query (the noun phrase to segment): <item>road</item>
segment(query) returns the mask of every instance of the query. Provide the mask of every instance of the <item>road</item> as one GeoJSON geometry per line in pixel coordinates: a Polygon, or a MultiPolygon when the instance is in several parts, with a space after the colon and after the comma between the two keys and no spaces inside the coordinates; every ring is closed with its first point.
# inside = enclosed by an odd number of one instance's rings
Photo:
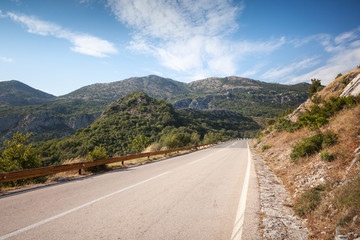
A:
{"type": "MultiPolygon", "coordinates": [[[[244,192],[243,187],[248,161],[248,155],[247,142],[243,140],[227,142],[213,147],[176,157],[140,166],[110,172],[65,183],[42,188],[0,198],[0,239],[138,239],[217,239],[232,239],[233,232],[240,233],[234,229],[234,222],[239,223],[238,214],[240,198],[244,192]]],[[[250,220],[245,219],[245,225],[253,225],[250,220]]]]}

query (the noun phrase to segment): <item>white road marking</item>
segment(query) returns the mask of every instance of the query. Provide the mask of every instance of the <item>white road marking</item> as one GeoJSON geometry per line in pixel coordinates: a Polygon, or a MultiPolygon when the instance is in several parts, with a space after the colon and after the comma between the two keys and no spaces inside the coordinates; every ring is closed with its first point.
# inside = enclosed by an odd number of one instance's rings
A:
{"type": "Polygon", "coordinates": [[[140,185],[155,179],[170,173],[172,171],[168,171],[140,182],[130,186],[126,187],[114,192],[94,200],[74,208],[54,216],[36,223],[26,227],[10,233],[2,236],[1,235],[0,240],[9,239],[7,238],[13,237],[17,235],[32,229],[47,223],[74,212],[90,205],[98,202],[125,191],[133,188],[140,185]]]}
{"type": "Polygon", "coordinates": [[[237,214],[231,238],[231,240],[241,240],[242,238],[243,223],[244,223],[245,212],[247,196],[249,182],[250,172],[251,158],[251,154],[248,142],[247,144],[248,150],[248,159],[246,172],[242,190],[241,197],[239,203],[237,214]]]}

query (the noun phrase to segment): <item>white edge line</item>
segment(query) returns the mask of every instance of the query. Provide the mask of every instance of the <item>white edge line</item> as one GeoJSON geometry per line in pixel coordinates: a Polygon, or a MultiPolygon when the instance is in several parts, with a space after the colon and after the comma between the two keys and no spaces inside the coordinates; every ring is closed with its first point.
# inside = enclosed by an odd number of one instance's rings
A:
{"type": "Polygon", "coordinates": [[[95,203],[125,191],[133,188],[140,185],[170,173],[172,171],[168,171],[163,173],[132,185],[121,189],[119,190],[89,202],[69,210],[49,218],[23,228],[0,237],[0,240],[4,240],[22,233],[37,227],[64,216],[81,209],[95,203]]]}
{"type": "Polygon", "coordinates": [[[233,232],[231,238],[231,240],[241,240],[242,238],[243,223],[244,223],[246,205],[247,195],[249,182],[250,174],[251,158],[251,154],[248,142],[247,141],[248,153],[248,159],[246,172],[242,190],[241,197],[239,203],[236,217],[234,225],[233,232]]]}

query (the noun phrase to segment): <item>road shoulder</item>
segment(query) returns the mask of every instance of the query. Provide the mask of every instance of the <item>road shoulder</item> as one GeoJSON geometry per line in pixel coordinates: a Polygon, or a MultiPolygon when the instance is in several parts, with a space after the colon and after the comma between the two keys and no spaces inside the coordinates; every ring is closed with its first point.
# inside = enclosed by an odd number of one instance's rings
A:
{"type": "Polygon", "coordinates": [[[307,239],[308,231],[303,221],[296,217],[292,209],[288,204],[292,202],[290,196],[283,185],[281,181],[270,169],[260,155],[258,155],[254,149],[251,149],[253,161],[255,164],[259,183],[260,197],[260,229],[263,239],[307,239]]]}

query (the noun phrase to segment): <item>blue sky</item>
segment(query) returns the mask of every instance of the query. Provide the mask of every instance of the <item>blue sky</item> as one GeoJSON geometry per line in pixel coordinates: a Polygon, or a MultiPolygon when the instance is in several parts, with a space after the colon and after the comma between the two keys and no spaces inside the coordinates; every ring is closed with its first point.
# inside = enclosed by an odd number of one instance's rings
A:
{"type": "Polygon", "coordinates": [[[324,85],[330,83],[338,73],[344,73],[360,65],[360,0],[250,0],[238,1],[216,0],[63,0],[0,0],[0,81],[16,79],[36,88],[58,96],[68,93],[88,84],[111,82],[131,77],[154,74],[185,82],[216,76],[220,77],[233,75],[252,78],[257,80],[290,84],[301,82],[309,82],[311,78],[319,78],[324,85]]]}

